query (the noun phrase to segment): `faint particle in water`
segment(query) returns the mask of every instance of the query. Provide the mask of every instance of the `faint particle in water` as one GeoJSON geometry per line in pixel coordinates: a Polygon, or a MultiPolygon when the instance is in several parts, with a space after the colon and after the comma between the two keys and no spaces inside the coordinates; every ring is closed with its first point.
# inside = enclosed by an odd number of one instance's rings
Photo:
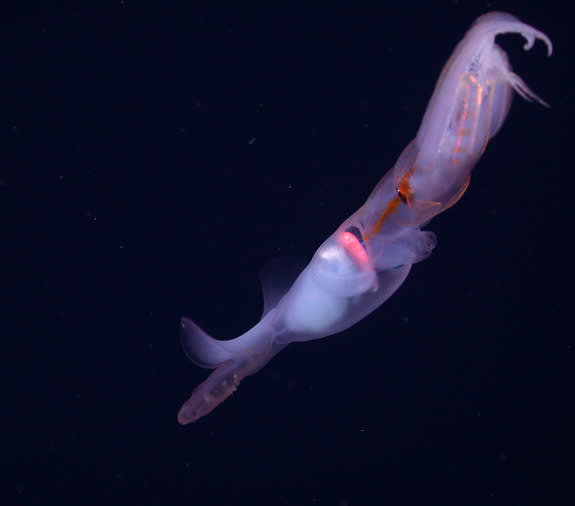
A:
{"type": "Polygon", "coordinates": [[[84,214],[88,219],[94,222],[98,221],[97,220],[96,216],[90,211],[85,211],[84,214]]]}

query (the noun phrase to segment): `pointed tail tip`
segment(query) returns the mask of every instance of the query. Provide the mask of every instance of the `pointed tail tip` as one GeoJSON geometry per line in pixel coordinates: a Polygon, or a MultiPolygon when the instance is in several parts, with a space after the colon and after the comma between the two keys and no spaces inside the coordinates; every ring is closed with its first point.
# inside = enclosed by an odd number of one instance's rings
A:
{"type": "Polygon", "coordinates": [[[177,416],[177,420],[180,425],[185,426],[196,421],[193,416],[191,416],[188,409],[186,409],[186,405],[183,405],[179,411],[177,416]]]}

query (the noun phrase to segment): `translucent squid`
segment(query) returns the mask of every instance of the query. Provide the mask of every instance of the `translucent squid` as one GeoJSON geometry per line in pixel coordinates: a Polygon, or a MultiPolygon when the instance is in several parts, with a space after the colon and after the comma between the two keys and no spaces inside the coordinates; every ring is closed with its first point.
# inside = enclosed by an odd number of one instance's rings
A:
{"type": "Polygon", "coordinates": [[[215,370],[193,392],[178,413],[178,423],[189,424],[208,414],[234,392],[242,379],[257,372],[275,355],[290,343],[323,338],[346,330],[383,304],[404,282],[413,264],[429,257],[436,244],[435,234],[420,229],[435,216],[453,205],[461,198],[469,183],[471,170],[481,157],[489,140],[499,131],[509,112],[513,90],[525,99],[547,106],[511,68],[506,53],[494,42],[497,34],[518,33],[525,39],[524,49],[529,50],[538,38],[546,45],[548,56],[552,53],[552,41],[542,32],[507,13],[491,12],[478,18],[457,46],[442,71],[416,136],[406,147],[391,170],[382,178],[363,205],[351,216],[318,248],[310,262],[292,282],[281,282],[284,273],[266,271],[263,277],[264,309],[261,319],[253,328],[232,340],[218,340],[208,335],[190,319],[181,318],[180,338],[187,357],[198,366],[215,370]]]}

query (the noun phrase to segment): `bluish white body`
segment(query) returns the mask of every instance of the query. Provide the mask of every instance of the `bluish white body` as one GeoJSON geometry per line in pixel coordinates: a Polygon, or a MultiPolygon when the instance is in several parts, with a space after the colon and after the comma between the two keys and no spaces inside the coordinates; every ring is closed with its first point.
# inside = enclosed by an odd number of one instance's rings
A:
{"type": "Polygon", "coordinates": [[[350,217],[319,247],[311,261],[291,286],[274,286],[273,281],[265,280],[264,289],[265,306],[262,318],[253,328],[235,339],[222,341],[210,337],[189,319],[182,318],[181,339],[186,354],[196,365],[216,369],[192,394],[179,410],[178,419],[181,424],[193,422],[210,412],[230,395],[245,376],[255,373],[289,343],[317,339],[338,333],[352,326],[385,302],[404,282],[413,264],[426,258],[436,245],[434,233],[420,230],[432,217],[456,203],[468,187],[471,171],[481,156],[488,142],[499,130],[508,114],[514,89],[524,98],[546,104],[511,70],[506,53],[495,43],[496,34],[519,33],[527,40],[524,49],[530,49],[536,39],[542,39],[551,55],[553,45],[545,34],[506,13],[493,12],[479,17],[458,45],[443,69],[416,136],[403,151],[393,168],[386,173],[361,208],[350,217]]]}

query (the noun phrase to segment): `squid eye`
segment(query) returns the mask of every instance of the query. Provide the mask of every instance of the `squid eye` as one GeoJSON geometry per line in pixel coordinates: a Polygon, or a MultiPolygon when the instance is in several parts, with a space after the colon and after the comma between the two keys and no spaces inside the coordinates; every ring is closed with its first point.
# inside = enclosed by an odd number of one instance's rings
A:
{"type": "Polygon", "coordinates": [[[399,198],[403,204],[407,204],[407,198],[405,194],[397,187],[396,190],[396,192],[399,198]]]}

